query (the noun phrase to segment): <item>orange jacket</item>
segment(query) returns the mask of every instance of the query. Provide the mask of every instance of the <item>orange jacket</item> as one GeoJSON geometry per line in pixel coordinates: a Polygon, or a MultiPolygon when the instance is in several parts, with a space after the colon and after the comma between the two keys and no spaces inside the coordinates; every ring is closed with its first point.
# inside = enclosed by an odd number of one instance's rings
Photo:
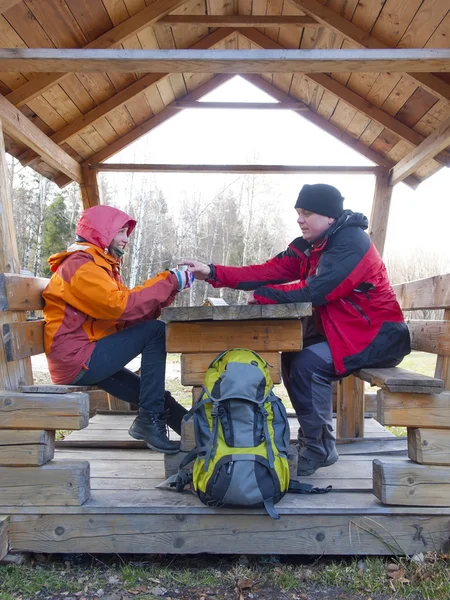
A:
{"type": "MultiPolygon", "coordinates": [[[[94,211],[94,217],[107,217],[115,210],[114,219],[119,212],[124,217],[116,230],[106,237],[104,250],[90,241],[74,243],[67,251],[51,256],[49,261],[53,275],[43,294],[45,301],[44,315],[45,321],[45,346],[51,377],[55,384],[71,383],[86,364],[95,348],[95,342],[124,328],[143,321],[158,318],[162,307],[170,305],[175,300],[178,284],[176,276],[166,271],[146,281],[140,286],[130,289],[123,284],[119,271],[120,263],[108,253],[107,249],[117,231],[126,225],[131,217],[111,207],[101,206],[84,212],[94,211]]],[[[93,231],[106,230],[103,221],[95,223],[93,231]]],[[[98,239],[98,235],[89,235],[84,228],[81,235],[86,239],[98,239]]]]}

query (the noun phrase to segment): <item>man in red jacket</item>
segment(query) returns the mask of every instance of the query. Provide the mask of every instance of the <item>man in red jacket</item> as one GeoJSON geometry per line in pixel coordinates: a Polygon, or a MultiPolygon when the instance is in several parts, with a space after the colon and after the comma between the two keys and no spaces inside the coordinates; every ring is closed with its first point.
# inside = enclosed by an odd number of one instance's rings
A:
{"type": "Polygon", "coordinates": [[[250,291],[249,302],[260,304],[311,302],[313,306],[313,317],[304,320],[304,342],[302,352],[282,353],[282,368],[283,380],[300,423],[298,475],[312,475],[318,468],[334,464],[338,459],[332,427],[332,405],[331,382],[364,367],[396,366],[410,350],[409,332],[387,275],[385,265],[366,232],[368,221],[364,215],[343,209],[343,197],[335,187],[325,184],[303,185],[295,206],[302,235],[294,240],[287,249],[263,264],[238,267],[205,264],[198,261],[185,261],[195,278],[206,280],[214,287],[227,287],[250,291]]]}

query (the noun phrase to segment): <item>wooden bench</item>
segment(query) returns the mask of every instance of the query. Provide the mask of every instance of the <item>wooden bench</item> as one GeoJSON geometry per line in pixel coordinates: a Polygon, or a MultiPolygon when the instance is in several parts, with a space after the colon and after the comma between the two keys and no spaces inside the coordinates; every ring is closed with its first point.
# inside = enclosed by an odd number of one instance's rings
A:
{"type": "Polygon", "coordinates": [[[385,504],[436,506],[450,506],[450,273],[394,286],[400,305],[407,317],[411,311],[424,310],[443,310],[443,318],[438,320],[420,320],[407,318],[413,350],[436,354],[436,364],[434,377],[426,376],[398,367],[386,369],[363,369],[357,373],[357,377],[379,388],[377,395],[377,420],[385,426],[402,426],[407,428],[408,450],[409,460],[393,463],[388,460],[374,460],[374,475],[373,488],[375,496],[385,504]]]}

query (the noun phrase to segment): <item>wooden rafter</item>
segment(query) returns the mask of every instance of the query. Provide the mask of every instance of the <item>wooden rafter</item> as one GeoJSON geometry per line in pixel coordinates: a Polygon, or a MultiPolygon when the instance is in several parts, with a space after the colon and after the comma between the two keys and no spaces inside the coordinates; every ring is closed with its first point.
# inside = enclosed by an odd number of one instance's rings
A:
{"type": "MultiPolygon", "coordinates": [[[[394,162],[386,156],[381,155],[368,147],[361,142],[342,130],[311,110],[312,111],[300,113],[302,117],[313,123],[323,130],[370,160],[379,166],[391,168],[394,166],[394,162]]],[[[275,98],[281,101],[288,101],[294,99],[261,77],[253,75],[242,75],[243,78],[275,98]]],[[[416,189],[420,182],[415,178],[411,176],[404,182],[416,189]]]]}
{"type": "MultiPolygon", "coordinates": [[[[62,144],[72,137],[79,134],[86,127],[91,126],[114,110],[120,107],[140,93],[167,77],[169,73],[161,73],[159,74],[148,74],[117,93],[64,127],[51,136],[52,141],[58,144],[62,144]]],[[[218,29],[192,46],[192,49],[210,48],[234,35],[234,32],[226,29],[218,29]]],[[[36,154],[31,151],[27,151],[20,156],[19,159],[22,165],[27,166],[36,158],[36,154]]]]}
{"type": "MultiPolygon", "coordinates": [[[[324,73],[316,74],[305,74],[304,76],[311,81],[319,85],[337,97],[344,102],[395,134],[400,138],[416,146],[423,142],[425,137],[402,123],[384,111],[367,100],[363,98],[336,80],[324,73]]],[[[253,43],[265,49],[282,49],[282,46],[255,29],[244,29],[238,32],[253,43]]],[[[442,164],[448,166],[450,158],[447,152],[444,152],[435,158],[442,164]]]]}
{"type": "Polygon", "coordinates": [[[157,26],[163,25],[168,26],[179,25],[192,25],[212,27],[226,27],[230,28],[253,27],[266,27],[270,26],[279,27],[285,26],[304,27],[324,27],[314,19],[310,17],[300,16],[288,16],[266,15],[264,16],[254,15],[174,15],[170,14],[157,22],[157,26]]]}
{"type": "Polygon", "coordinates": [[[450,145],[450,118],[444,122],[417,147],[412,152],[407,155],[394,166],[391,172],[390,185],[394,185],[406,179],[410,174],[415,172],[418,168],[436,156],[443,149],[450,145]]]}
{"type": "Polygon", "coordinates": [[[6,134],[19,141],[33,150],[47,163],[54,168],[64,173],[67,177],[80,183],[82,180],[81,167],[74,159],[56,144],[4,97],[0,94],[0,118],[3,124],[3,128],[6,134]]]}
{"type": "Polygon", "coordinates": [[[189,73],[290,73],[294,72],[309,73],[334,72],[338,73],[357,72],[450,72],[450,49],[350,49],[276,50],[146,50],[100,49],[25,49],[9,48],[0,50],[0,71],[9,72],[26,71],[30,72],[61,73],[77,72],[92,73],[114,72],[189,73]]]}
{"type": "MultiPolygon", "coordinates": [[[[166,108],[156,115],[143,122],[138,126],[110,144],[105,148],[96,153],[87,160],[86,163],[99,163],[106,160],[131,144],[144,135],[172,117],[184,109],[173,110],[166,108]]],[[[218,87],[230,79],[233,75],[223,74],[214,77],[189,94],[184,97],[188,100],[196,100],[218,87]]],[[[69,183],[67,178],[64,176],[57,179],[56,183],[62,187],[69,183]]]]}
{"type": "MultiPolygon", "coordinates": [[[[114,47],[127,40],[172,11],[184,4],[186,0],[156,0],[152,4],[146,7],[128,19],[102,35],[84,47],[85,50],[91,49],[102,49],[114,47]]],[[[41,94],[67,77],[67,74],[53,73],[48,72],[47,74],[29,81],[15,90],[9,93],[6,97],[10,102],[19,107],[25,104],[32,99],[41,94]]],[[[24,64],[23,72],[31,72],[24,64]]]]}
{"type": "MultiPolygon", "coordinates": [[[[334,11],[316,0],[290,0],[293,5],[301,9],[304,13],[320,22],[323,26],[331,29],[348,40],[358,45],[362,48],[379,49],[385,49],[389,47],[387,46],[334,11]]],[[[410,78],[433,94],[444,100],[450,100],[450,85],[449,85],[431,73],[429,69],[425,69],[420,73],[406,73],[410,78]]]]}
{"type": "Polygon", "coordinates": [[[93,163],[89,162],[91,170],[95,171],[122,172],[157,172],[172,173],[176,172],[203,173],[225,173],[248,174],[346,174],[377,175],[383,168],[379,167],[363,166],[325,166],[303,165],[298,166],[288,165],[253,165],[239,164],[217,165],[173,164],[138,164],[120,163],[116,164],[110,163],[93,163]]]}

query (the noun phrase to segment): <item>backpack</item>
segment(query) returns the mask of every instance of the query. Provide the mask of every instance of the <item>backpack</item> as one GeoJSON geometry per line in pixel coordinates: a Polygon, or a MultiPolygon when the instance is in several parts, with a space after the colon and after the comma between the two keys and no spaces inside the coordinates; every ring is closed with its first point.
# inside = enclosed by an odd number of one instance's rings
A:
{"type": "Polygon", "coordinates": [[[289,491],[300,493],[322,493],[331,488],[321,489],[299,482],[290,482],[288,458],[290,431],[286,410],[281,400],[274,394],[272,381],[267,362],[255,352],[245,349],[232,349],[219,354],[210,365],[206,372],[201,395],[195,405],[184,417],[185,422],[193,417],[196,446],[181,462],[176,480],[171,485],[181,492],[189,482],[204,504],[214,507],[264,507],[272,518],[280,518],[273,506],[289,491]],[[192,475],[188,474],[181,469],[194,460],[192,475]]]}

